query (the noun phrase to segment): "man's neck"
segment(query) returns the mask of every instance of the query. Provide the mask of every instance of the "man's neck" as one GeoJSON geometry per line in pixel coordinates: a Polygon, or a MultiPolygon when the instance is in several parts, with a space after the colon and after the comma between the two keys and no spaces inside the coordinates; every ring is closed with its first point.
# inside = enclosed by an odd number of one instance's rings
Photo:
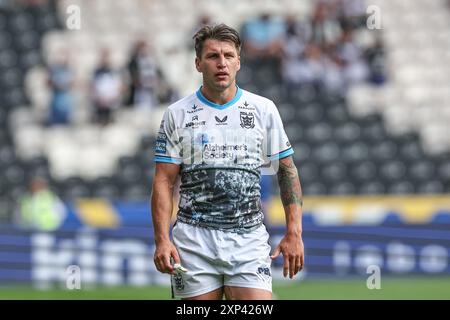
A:
{"type": "Polygon", "coordinates": [[[201,91],[204,97],[210,101],[216,104],[222,105],[225,104],[230,101],[236,96],[237,90],[236,84],[233,84],[228,88],[223,91],[219,91],[211,89],[204,85],[201,87],[201,91]]]}

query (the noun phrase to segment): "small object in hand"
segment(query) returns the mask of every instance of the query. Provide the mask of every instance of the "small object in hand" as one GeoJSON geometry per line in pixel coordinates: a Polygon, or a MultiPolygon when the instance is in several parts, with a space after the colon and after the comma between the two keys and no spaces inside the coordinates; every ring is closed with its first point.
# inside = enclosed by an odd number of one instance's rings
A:
{"type": "Polygon", "coordinates": [[[175,263],[173,266],[173,267],[175,270],[175,271],[183,273],[186,273],[188,270],[182,266],[180,265],[182,264],[175,263]]]}

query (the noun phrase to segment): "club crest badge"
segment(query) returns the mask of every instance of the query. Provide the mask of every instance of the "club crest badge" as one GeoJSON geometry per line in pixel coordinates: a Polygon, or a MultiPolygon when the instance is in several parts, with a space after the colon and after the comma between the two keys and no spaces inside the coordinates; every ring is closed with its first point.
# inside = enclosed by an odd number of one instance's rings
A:
{"type": "Polygon", "coordinates": [[[240,124],[242,128],[251,129],[255,127],[254,121],[254,117],[253,113],[249,112],[240,112],[240,118],[241,122],[240,124]]]}

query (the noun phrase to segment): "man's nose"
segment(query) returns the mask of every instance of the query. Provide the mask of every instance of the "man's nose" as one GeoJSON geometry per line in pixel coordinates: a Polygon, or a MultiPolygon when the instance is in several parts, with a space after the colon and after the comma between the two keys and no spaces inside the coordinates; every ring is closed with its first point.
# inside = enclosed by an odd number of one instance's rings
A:
{"type": "Polygon", "coordinates": [[[226,65],[226,60],[224,56],[220,56],[218,60],[218,67],[221,68],[225,67],[226,65]]]}

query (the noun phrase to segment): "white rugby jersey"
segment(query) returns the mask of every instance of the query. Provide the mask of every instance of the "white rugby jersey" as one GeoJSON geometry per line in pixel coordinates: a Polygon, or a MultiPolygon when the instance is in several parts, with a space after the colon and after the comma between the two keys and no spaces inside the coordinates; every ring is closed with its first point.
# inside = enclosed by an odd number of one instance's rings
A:
{"type": "Polygon", "coordinates": [[[200,89],[195,93],[180,100],[169,106],[163,117],[156,142],[155,155],[155,162],[180,164],[181,179],[179,208],[177,219],[188,224],[204,227],[241,233],[253,230],[262,224],[263,220],[260,197],[260,183],[261,167],[269,162],[289,156],[294,153],[284,129],[278,110],[271,100],[238,88],[236,95],[232,100],[221,106],[206,99],[200,89]]]}

